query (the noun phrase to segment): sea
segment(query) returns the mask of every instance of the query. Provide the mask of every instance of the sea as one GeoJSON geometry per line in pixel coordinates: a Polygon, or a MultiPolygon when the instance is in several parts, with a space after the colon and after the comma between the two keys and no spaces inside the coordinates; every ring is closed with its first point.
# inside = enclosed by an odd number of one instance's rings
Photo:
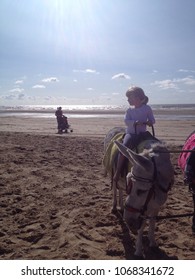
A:
{"type": "MultiPolygon", "coordinates": [[[[129,106],[123,105],[70,105],[62,105],[32,105],[10,106],[0,106],[0,117],[12,117],[50,118],[55,118],[55,110],[61,106],[64,114],[69,118],[100,118],[98,117],[109,118],[122,117],[129,106]]],[[[172,120],[182,119],[185,120],[195,120],[195,104],[158,104],[156,105],[150,105],[153,110],[156,119],[172,120]]]]}

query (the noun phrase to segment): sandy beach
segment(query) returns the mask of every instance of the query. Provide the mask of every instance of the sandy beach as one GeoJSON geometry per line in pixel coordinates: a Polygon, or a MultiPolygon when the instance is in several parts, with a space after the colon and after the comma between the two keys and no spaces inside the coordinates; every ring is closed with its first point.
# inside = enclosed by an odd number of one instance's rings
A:
{"type": "MultiPolygon", "coordinates": [[[[0,259],[8,260],[23,259],[57,259],[84,260],[89,259],[96,260],[133,259],[135,235],[129,231],[120,216],[111,213],[112,198],[110,186],[110,178],[103,176],[102,160],[103,156],[103,140],[109,129],[118,126],[123,126],[122,118],[110,118],[106,117],[96,118],[73,118],[69,120],[74,133],[58,135],[56,128],[56,119],[20,117],[0,117],[0,206],[1,210],[0,245],[0,259]]],[[[195,260],[195,238],[191,230],[191,217],[162,220],[157,223],[156,238],[159,245],[159,250],[151,251],[148,246],[147,237],[144,237],[145,259],[164,259],[195,260]]],[[[175,183],[169,194],[167,202],[160,214],[165,215],[192,213],[192,198],[187,186],[183,185],[183,174],[177,165],[178,153],[172,153],[171,157],[175,170],[175,183]]],[[[165,142],[171,151],[181,149],[187,136],[195,129],[195,120],[158,120],[155,126],[156,137],[165,142]]]]}

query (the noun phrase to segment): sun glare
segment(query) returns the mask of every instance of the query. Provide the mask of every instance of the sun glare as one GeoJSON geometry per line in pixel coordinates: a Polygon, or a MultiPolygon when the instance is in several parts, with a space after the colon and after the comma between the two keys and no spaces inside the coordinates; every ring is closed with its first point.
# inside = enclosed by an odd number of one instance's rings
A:
{"type": "Polygon", "coordinates": [[[85,17],[86,16],[90,16],[91,11],[92,13],[92,8],[95,6],[96,0],[93,1],[89,0],[44,0],[44,3],[47,8],[52,11],[55,16],[60,17],[68,17],[68,16],[73,18],[76,20],[78,20],[85,17]]]}
{"type": "Polygon", "coordinates": [[[54,36],[56,39],[56,45],[59,52],[60,52],[62,48],[67,47],[71,53],[73,51],[76,49],[78,54],[87,55],[91,56],[94,51],[94,49],[98,48],[97,44],[98,38],[97,40],[98,35],[103,30],[101,22],[101,14],[97,15],[97,11],[100,6],[99,5],[97,0],[54,0],[45,0],[44,3],[47,13],[46,14],[50,23],[52,27],[52,32],[51,30],[47,30],[50,34],[50,36],[54,36]]]}

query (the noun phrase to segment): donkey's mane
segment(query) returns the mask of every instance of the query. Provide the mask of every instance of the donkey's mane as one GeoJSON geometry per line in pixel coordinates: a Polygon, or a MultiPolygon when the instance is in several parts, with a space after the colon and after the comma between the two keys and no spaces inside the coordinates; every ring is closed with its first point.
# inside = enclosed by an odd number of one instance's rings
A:
{"type": "Polygon", "coordinates": [[[151,157],[160,152],[167,150],[166,145],[164,143],[160,142],[155,142],[157,143],[152,143],[150,148],[148,149],[145,148],[141,154],[142,155],[146,157],[151,157]]]}

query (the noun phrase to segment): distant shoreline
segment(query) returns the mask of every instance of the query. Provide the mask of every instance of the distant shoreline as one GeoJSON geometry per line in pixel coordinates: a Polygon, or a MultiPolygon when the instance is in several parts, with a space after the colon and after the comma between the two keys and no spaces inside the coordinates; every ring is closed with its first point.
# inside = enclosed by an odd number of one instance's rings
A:
{"type": "MultiPolygon", "coordinates": [[[[48,135],[59,136],[57,133],[57,124],[56,119],[54,114],[22,114],[12,115],[1,117],[0,113],[0,131],[3,132],[4,131],[16,133],[26,133],[42,135],[48,135]]],[[[67,137],[98,137],[104,138],[107,132],[114,127],[125,127],[122,114],[118,115],[110,114],[98,114],[97,115],[91,114],[77,114],[73,114],[67,115],[69,123],[73,129],[73,133],[69,133],[67,137]]],[[[169,115],[171,114],[164,115],[160,115],[155,114],[156,123],[155,124],[155,135],[163,141],[168,142],[173,142],[182,145],[189,134],[194,130],[195,120],[195,113],[193,116],[179,115],[169,115]]]]}
{"type": "MultiPolygon", "coordinates": [[[[108,110],[98,109],[100,110],[95,109],[93,110],[63,110],[64,114],[68,114],[75,115],[79,114],[80,115],[124,115],[125,111],[124,109],[119,109],[113,110],[115,109],[108,110]]],[[[55,114],[55,110],[49,109],[43,109],[39,110],[33,109],[24,110],[18,109],[10,109],[12,110],[6,109],[8,110],[0,110],[0,117],[12,115],[17,114],[17,115],[21,114],[55,114]]],[[[195,110],[191,109],[180,109],[174,108],[174,110],[168,109],[153,109],[154,115],[188,115],[195,116],[195,110]]]]}

